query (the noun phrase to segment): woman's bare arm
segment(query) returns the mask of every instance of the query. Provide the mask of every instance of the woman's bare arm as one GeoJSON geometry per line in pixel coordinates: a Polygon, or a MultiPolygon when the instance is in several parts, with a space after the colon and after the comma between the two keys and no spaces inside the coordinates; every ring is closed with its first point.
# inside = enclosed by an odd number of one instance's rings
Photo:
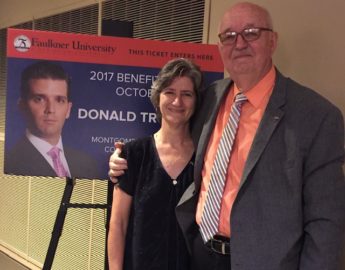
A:
{"type": "Polygon", "coordinates": [[[130,211],[132,201],[132,197],[123,191],[117,186],[114,187],[111,215],[109,230],[107,245],[108,243],[108,254],[109,270],[122,270],[123,266],[123,262],[125,246],[125,242],[130,211]]]}

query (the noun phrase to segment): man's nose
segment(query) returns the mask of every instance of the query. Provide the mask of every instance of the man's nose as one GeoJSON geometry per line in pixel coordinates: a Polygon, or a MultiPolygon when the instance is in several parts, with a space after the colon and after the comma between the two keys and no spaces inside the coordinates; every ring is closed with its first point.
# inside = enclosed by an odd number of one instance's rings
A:
{"type": "Polygon", "coordinates": [[[53,113],[55,110],[55,106],[54,102],[53,102],[49,100],[47,100],[45,106],[45,113],[53,113]]]}
{"type": "Polygon", "coordinates": [[[237,37],[235,44],[235,47],[239,49],[244,48],[248,45],[248,42],[244,39],[242,35],[238,34],[237,37]]]}

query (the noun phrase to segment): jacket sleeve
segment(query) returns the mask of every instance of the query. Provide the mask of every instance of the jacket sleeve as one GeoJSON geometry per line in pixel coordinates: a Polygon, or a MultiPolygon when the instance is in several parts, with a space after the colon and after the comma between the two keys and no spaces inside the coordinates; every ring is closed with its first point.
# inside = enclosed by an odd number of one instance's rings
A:
{"type": "Polygon", "coordinates": [[[341,262],[344,255],[345,223],[345,184],[343,168],[344,160],[344,121],[339,110],[333,109],[326,114],[319,127],[310,147],[305,160],[303,180],[303,209],[304,243],[300,259],[300,270],[342,270],[341,262]]]}

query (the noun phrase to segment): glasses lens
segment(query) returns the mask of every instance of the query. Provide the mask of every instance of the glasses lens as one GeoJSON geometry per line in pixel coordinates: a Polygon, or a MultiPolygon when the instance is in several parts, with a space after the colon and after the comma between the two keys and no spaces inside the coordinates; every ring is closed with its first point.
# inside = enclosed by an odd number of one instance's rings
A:
{"type": "Polygon", "coordinates": [[[260,36],[260,29],[256,28],[248,28],[250,29],[245,29],[242,31],[242,35],[246,41],[253,41],[259,38],[260,36]]]}
{"type": "Polygon", "coordinates": [[[228,32],[224,33],[220,35],[220,39],[221,43],[226,44],[233,44],[235,42],[237,34],[236,32],[228,32]]]}

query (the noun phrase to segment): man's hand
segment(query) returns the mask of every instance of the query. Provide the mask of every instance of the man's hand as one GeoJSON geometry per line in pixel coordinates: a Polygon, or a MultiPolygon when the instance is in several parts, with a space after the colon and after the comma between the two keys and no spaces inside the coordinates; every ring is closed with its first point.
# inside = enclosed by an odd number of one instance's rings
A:
{"type": "Polygon", "coordinates": [[[123,143],[119,142],[116,142],[115,144],[115,148],[116,148],[114,152],[110,157],[109,162],[109,170],[108,175],[111,181],[115,184],[119,183],[118,182],[118,177],[124,174],[124,170],[128,169],[127,168],[127,163],[126,159],[121,158],[120,156],[122,149],[123,143]]]}

